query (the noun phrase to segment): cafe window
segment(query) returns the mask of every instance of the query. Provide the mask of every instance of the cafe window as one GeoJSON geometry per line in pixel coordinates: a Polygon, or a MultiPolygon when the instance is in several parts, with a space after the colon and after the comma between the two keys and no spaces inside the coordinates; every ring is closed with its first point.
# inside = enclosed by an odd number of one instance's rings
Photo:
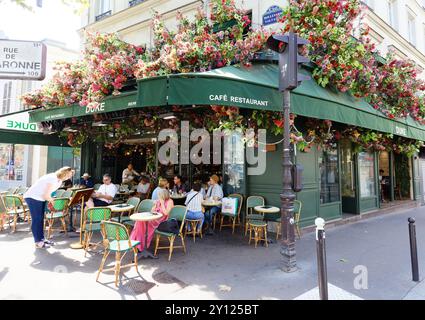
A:
{"type": "Polygon", "coordinates": [[[23,181],[24,179],[25,150],[26,152],[25,145],[0,144],[0,180],[5,181],[23,181]]]}
{"type": "Polygon", "coordinates": [[[365,152],[360,152],[358,158],[359,175],[360,191],[361,198],[372,197],[376,195],[375,161],[373,153],[365,152]]]}
{"type": "Polygon", "coordinates": [[[224,185],[224,193],[228,195],[229,194],[237,193],[241,194],[245,194],[245,146],[243,142],[243,137],[241,133],[235,131],[232,135],[228,137],[229,140],[225,141],[223,149],[224,152],[223,157],[224,185]]]}
{"type": "Polygon", "coordinates": [[[320,200],[321,204],[336,202],[340,201],[339,179],[338,156],[338,150],[336,149],[324,151],[319,157],[319,166],[321,179],[320,192],[320,200]]]}

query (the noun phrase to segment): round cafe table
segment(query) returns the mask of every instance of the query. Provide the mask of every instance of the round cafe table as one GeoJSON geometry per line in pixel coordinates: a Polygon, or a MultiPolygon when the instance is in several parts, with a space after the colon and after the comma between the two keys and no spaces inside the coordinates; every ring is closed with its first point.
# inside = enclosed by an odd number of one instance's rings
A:
{"type": "Polygon", "coordinates": [[[135,208],[135,206],[134,205],[122,204],[119,204],[115,205],[111,205],[107,207],[110,208],[112,213],[119,213],[119,215],[118,222],[121,223],[121,220],[123,213],[128,212],[132,212],[135,208]]]}
{"type": "Polygon", "coordinates": [[[170,195],[170,197],[174,202],[175,205],[184,205],[187,195],[185,194],[174,194],[170,195]]]}
{"type": "Polygon", "coordinates": [[[157,257],[152,254],[148,249],[147,247],[148,237],[148,222],[157,220],[162,218],[163,216],[161,213],[143,212],[139,213],[136,213],[130,216],[130,220],[134,221],[145,222],[145,244],[144,248],[142,252],[138,254],[138,258],[148,258],[157,259],[157,257]]]}

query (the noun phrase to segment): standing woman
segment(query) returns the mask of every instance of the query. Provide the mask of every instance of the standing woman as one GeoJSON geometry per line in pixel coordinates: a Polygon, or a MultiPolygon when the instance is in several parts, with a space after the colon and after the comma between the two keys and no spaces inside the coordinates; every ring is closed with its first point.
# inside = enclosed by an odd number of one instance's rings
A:
{"type": "Polygon", "coordinates": [[[44,238],[44,217],[46,201],[52,203],[53,201],[51,194],[61,186],[63,182],[71,178],[74,172],[71,167],[63,167],[55,172],[43,176],[32,185],[24,195],[24,198],[29,208],[32,220],[31,230],[32,230],[36,248],[48,248],[52,243],[44,238]]]}
{"type": "Polygon", "coordinates": [[[140,242],[140,245],[138,247],[139,251],[143,251],[144,247],[149,248],[152,239],[155,231],[158,227],[160,223],[167,220],[169,215],[171,211],[174,206],[174,202],[170,197],[169,190],[163,189],[158,192],[158,200],[156,200],[151,212],[157,212],[162,214],[163,216],[161,219],[148,222],[147,223],[138,221],[135,226],[130,236],[130,240],[135,240],[140,242]],[[145,242],[146,231],[148,235],[147,238],[148,243],[146,245],[145,242]],[[147,224],[147,230],[145,229],[147,224]]]}

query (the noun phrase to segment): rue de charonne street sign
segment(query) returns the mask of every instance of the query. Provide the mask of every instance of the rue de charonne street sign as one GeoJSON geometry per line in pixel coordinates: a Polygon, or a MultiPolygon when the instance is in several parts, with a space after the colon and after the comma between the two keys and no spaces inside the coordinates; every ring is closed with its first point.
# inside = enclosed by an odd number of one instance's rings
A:
{"type": "Polygon", "coordinates": [[[0,39],[0,79],[29,80],[42,80],[45,78],[46,70],[46,47],[43,43],[31,41],[9,40],[0,39]]]}

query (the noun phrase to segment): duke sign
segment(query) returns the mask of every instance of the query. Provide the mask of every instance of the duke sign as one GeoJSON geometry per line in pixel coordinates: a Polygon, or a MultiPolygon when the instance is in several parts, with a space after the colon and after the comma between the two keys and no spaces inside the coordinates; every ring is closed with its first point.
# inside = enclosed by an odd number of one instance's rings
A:
{"type": "Polygon", "coordinates": [[[11,79],[34,80],[42,80],[45,78],[46,62],[46,46],[40,42],[25,41],[9,40],[0,40],[0,79],[11,79]]]}
{"type": "Polygon", "coordinates": [[[36,132],[40,132],[39,128],[37,124],[38,123],[30,123],[29,118],[29,112],[28,111],[9,115],[0,117],[0,129],[12,130],[17,131],[36,132]]]}

